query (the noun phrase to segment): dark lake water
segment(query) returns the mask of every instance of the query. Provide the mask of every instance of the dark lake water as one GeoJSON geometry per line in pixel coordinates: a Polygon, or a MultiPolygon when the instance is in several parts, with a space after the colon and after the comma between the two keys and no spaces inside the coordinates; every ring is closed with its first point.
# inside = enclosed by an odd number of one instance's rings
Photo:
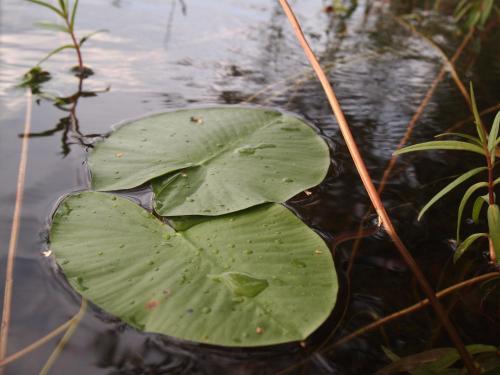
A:
{"type": "MultiPolygon", "coordinates": [[[[110,30],[97,35],[83,47],[84,62],[96,73],[84,82],[84,91],[111,89],[92,97],[81,97],[75,109],[82,135],[106,134],[114,124],[152,112],[192,106],[242,103],[267,106],[296,113],[311,122],[328,141],[333,161],[329,175],[311,196],[298,196],[287,203],[299,217],[330,243],[347,231],[355,230],[370,206],[324,95],[294,37],[277,1],[195,0],[82,0],[76,26],[78,36],[97,29],[110,30]]],[[[335,326],[343,307],[349,310],[335,337],[339,338],[372,321],[424,298],[415,281],[385,234],[380,232],[363,240],[353,271],[351,298],[346,302],[345,289],[331,318],[303,347],[297,344],[254,350],[230,350],[184,343],[165,337],[138,333],[92,306],[50,372],[56,374],[273,374],[290,367],[309,356],[308,363],[291,371],[298,374],[370,374],[388,362],[381,349],[384,345],[401,355],[451,344],[430,309],[394,322],[383,330],[351,341],[333,353],[319,353],[314,350],[335,326]]],[[[443,64],[440,54],[421,38],[408,31],[393,18],[405,7],[391,6],[385,1],[360,1],[348,18],[324,13],[325,1],[302,0],[292,2],[312,46],[327,70],[375,183],[379,182],[386,165],[419,104],[443,64]]],[[[52,261],[40,254],[46,247],[48,220],[61,195],[88,188],[85,150],[77,133],[65,128],[63,119],[68,116],[50,101],[32,99],[32,125],[20,233],[16,256],[9,353],[14,353],[68,320],[78,311],[80,302],[52,261]]],[[[450,262],[459,194],[452,194],[418,223],[417,213],[430,196],[454,176],[484,161],[478,157],[454,153],[415,153],[401,158],[382,196],[401,235],[435,288],[440,289],[487,270],[487,262],[479,249],[454,267],[450,262]]],[[[53,18],[49,12],[25,1],[3,0],[0,4],[0,288],[4,288],[6,257],[12,221],[23,127],[28,100],[25,90],[14,87],[24,73],[51,49],[66,42],[64,34],[38,30],[32,23],[53,18]]],[[[480,110],[496,105],[500,97],[500,34],[498,26],[475,37],[456,64],[463,82],[474,81],[480,110]]],[[[499,344],[498,306],[482,294],[469,291],[456,300],[445,300],[450,315],[467,343],[499,344]]],[[[418,123],[410,143],[425,141],[469,116],[469,110],[449,75],[445,76],[418,123]]],[[[463,38],[451,18],[416,9],[420,30],[432,37],[450,57],[463,38]]],[[[77,64],[72,51],[57,55],[43,65],[54,76],[43,89],[64,96],[74,94],[79,82],[68,69],[77,64]]],[[[57,339],[8,366],[6,374],[38,374],[57,343],[57,339]]],[[[344,242],[337,248],[336,261],[340,276],[344,275],[353,242],[344,242]]],[[[489,125],[494,114],[483,116],[489,125]]],[[[475,228],[466,224],[465,232],[475,228]]],[[[463,129],[473,129],[469,122],[463,129]]]]}

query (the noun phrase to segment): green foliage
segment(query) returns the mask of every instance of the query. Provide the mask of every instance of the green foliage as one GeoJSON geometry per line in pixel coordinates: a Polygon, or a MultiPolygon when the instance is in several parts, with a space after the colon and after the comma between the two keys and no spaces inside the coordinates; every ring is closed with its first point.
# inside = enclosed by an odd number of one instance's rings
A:
{"type": "Polygon", "coordinates": [[[494,0],[461,0],[455,9],[455,13],[454,16],[457,21],[464,21],[466,27],[469,28],[479,27],[483,27],[490,16],[492,11],[495,7],[494,0]]]}
{"type": "Polygon", "coordinates": [[[155,210],[164,216],[201,215],[213,216],[241,210],[264,202],[283,202],[304,190],[319,184],[325,178],[330,162],[329,151],[325,142],[303,121],[276,111],[233,107],[182,110],[151,116],[134,121],[119,128],[91,151],[88,160],[92,175],[92,186],[95,190],[108,191],[133,188],[152,180],[155,210]]]}
{"type": "MultiPolygon", "coordinates": [[[[439,348],[426,351],[401,358],[384,347],[384,352],[393,363],[376,372],[376,375],[385,375],[398,374],[403,372],[413,375],[442,375],[446,374],[453,375],[459,375],[464,373],[463,369],[452,367],[460,360],[460,356],[458,352],[455,348],[439,348]]],[[[466,348],[480,367],[480,373],[485,374],[489,371],[498,369],[500,364],[498,360],[495,360],[497,348],[489,345],[474,344],[472,345],[467,345],[466,348]]]]}
{"type": "Polygon", "coordinates": [[[87,299],[140,330],[164,334],[187,340],[225,346],[255,347],[305,339],[328,317],[334,306],[338,288],[338,284],[331,253],[321,238],[300,221],[297,217],[281,205],[267,204],[240,212],[199,221],[183,231],[176,231],[159,220],[153,215],[129,200],[105,193],[83,192],[65,198],[54,215],[50,235],[51,248],[70,284],[87,299]]]}
{"type": "Polygon", "coordinates": [[[45,82],[49,81],[52,78],[49,72],[44,70],[38,65],[29,70],[28,72],[23,75],[23,79],[19,85],[19,87],[26,87],[30,88],[33,94],[41,94],[41,85],[45,82]]]}
{"type": "MultiPolygon", "coordinates": [[[[495,180],[488,178],[488,181],[475,183],[466,190],[459,205],[457,219],[457,231],[456,235],[458,246],[454,258],[455,262],[463,254],[476,239],[485,236],[489,236],[493,243],[497,261],[500,261],[500,234],[498,214],[498,207],[495,203],[494,187],[500,182],[500,178],[495,180]],[[472,211],[473,222],[478,223],[482,206],[485,201],[489,205],[488,212],[489,234],[477,233],[470,236],[463,242],[460,241],[460,230],[463,212],[469,200],[477,190],[488,188],[488,194],[476,198],[472,211]]],[[[427,142],[406,147],[399,150],[394,154],[402,154],[416,151],[433,150],[457,150],[473,152],[482,155],[486,161],[486,166],[473,169],[458,177],[435,195],[420,211],[418,218],[420,220],[427,210],[448,193],[468,180],[482,172],[487,171],[489,175],[493,176],[493,169],[497,152],[498,138],[500,123],[500,112],[498,112],[488,134],[484,125],[481,120],[475,98],[472,83],[470,89],[472,108],[476,129],[477,137],[461,133],[445,133],[437,137],[455,137],[463,139],[462,141],[451,140],[427,142]]]]}

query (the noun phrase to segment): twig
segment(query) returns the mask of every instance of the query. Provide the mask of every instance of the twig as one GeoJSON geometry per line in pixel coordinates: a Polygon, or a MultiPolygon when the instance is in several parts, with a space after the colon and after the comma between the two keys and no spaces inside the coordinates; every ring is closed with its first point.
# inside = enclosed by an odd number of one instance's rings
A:
{"type": "Polygon", "coordinates": [[[72,319],[70,324],[66,332],[48,359],[41,371],[39,375],[47,375],[49,371],[67,344],[78,327],[78,326],[86,311],[87,303],[86,299],[83,297],[81,306],[79,311],[77,315],[72,319]]]}
{"type": "Polygon", "coordinates": [[[471,374],[479,374],[470,355],[466,349],[457,331],[446,314],[444,309],[436,297],[432,288],[428,282],[417,264],[398,235],[387,213],[379,195],[371,179],[363,159],[360,153],[336,96],[327,78],[309,45],[293,12],[286,0],[279,0],[282,7],[295,32],[296,36],[321,83],[341,130],[342,134],[361,179],[373,205],[382,222],[382,224],[394,243],[406,263],[415,276],[424,292],[427,296],[446,329],[451,340],[456,347],[462,358],[466,367],[471,374]]]}
{"type": "MultiPolygon", "coordinates": [[[[31,127],[32,105],[32,93],[28,89],[26,94],[27,104],[24,127],[24,134],[22,139],[21,150],[16,191],[16,197],[11,232],[8,249],[6,270],[5,279],[4,297],[2,315],[0,334],[0,362],[4,359],[7,353],[7,348],[9,329],[11,310],[14,263],[19,235],[22,208],[28,155],[29,137],[31,127]]],[[[0,367],[0,375],[4,373],[0,367]]]]}
{"type": "MultiPolygon", "coordinates": [[[[328,350],[334,349],[359,336],[374,330],[392,321],[419,310],[429,305],[429,299],[425,299],[415,304],[378,320],[361,328],[342,338],[329,347],[328,350]]],[[[494,278],[500,278],[500,272],[492,272],[463,281],[436,293],[437,298],[442,298],[463,288],[484,281],[494,278]]]]}

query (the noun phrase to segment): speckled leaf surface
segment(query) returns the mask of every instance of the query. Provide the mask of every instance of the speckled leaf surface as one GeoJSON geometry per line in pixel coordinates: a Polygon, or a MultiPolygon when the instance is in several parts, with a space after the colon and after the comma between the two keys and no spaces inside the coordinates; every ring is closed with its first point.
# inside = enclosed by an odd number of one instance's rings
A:
{"type": "Polygon", "coordinates": [[[328,147],[310,126],[296,118],[273,110],[235,107],[221,107],[217,108],[189,109],[160,114],[137,120],[120,127],[105,140],[97,144],[90,154],[88,160],[92,175],[92,187],[97,190],[106,191],[133,188],[153,179],[155,198],[155,210],[163,216],[202,215],[213,216],[236,211],[267,202],[283,202],[304,190],[319,184],[325,178],[330,162],[328,147]]]}
{"type": "Polygon", "coordinates": [[[222,216],[199,222],[183,231],[177,232],[131,201],[107,193],[83,192],[65,198],[55,213],[50,234],[51,249],[69,282],[78,292],[103,309],[143,331],[159,333],[187,340],[225,346],[253,347],[306,339],[329,315],[335,303],[338,288],[337,279],[331,254],[322,239],[285,208],[275,204],[267,204],[241,212],[222,216]]]}

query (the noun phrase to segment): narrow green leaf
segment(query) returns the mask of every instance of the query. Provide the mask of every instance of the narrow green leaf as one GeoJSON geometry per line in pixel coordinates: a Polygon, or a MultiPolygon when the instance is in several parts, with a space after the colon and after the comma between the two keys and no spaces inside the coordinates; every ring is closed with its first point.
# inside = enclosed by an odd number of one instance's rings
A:
{"type": "Polygon", "coordinates": [[[494,0],[485,0],[483,4],[481,15],[481,17],[479,21],[480,26],[483,27],[490,15],[494,4],[494,0]]]}
{"type": "Polygon", "coordinates": [[[396,361],[400,360],[400,357],[396,354],[393,352],[388,348],[384,346],[382,346],[382,349],[384,353],[392,362],[396,362],[396,361]]]}
{"type": "Polygon", "coordinates": [[[478,239],[482,237],[488,237],[488,233],[475,233],[466,238],[458,247],[454,254],[453,261],[456,262],[471,245],[478,239]]]}
{"type": "Polygon", "coordinates": [[[443,133],[435,136],[435,138],[439,138],[447,136],[453,136],[462,138],[467,139],[473,143],[474,144],[476,144],[482,147],[482,145],[479,139],[476,137],[467,134],[461,133],[457,133],[451,132],[449,133],[443,133]]]}
{"type": "MultiPolygon", "coordinates": [[[[79,0],[75,0],[72,10],[71,15],[70,22],[70,26],[71,30],[74,30],[74,26],[75,22],[76,14],[77,9],[79,0]]],[[[80,44],[81,46],[81,41],[80,44]]]]}
{"type": "Polygon", "coordinates": [[[66,49],[73,49],[76,47],[73,45],[63,45],[53,50],[46,55],[43,59],[38,62],[38,66],[39,65],[47,60],[54,55],[66,49]]]}
{"type": "Polygon", "coordinates": [[[494,156],[495,147],[499,140],[498,136],[500,125],[500,111],[499,111],[496,116],[493,123],[488,139],[488,149],[494,156]]]}
{"type": "Polygon", "coordinates": [[[470,82],[470,94],[473,113],[476,126],[476,129],[482,144],[486,144],[487,140],[487,137],[484,131],[484,127],[481,120],[477,106],[474,93],[473,86],[472,82],[470,82]]]}
{"type": "Polygon", "coordinates": [[[62,32],[69,33],[69,31],[66,26],[60,24],[49,22],[44,21],[40,21],[40,22],[35,23],[36,26],[47,30],[62,32]]]}
{"type": "Polygon", "coordinates": [[[418,220],[420,220],[426,211],[435,203],[445,195],[459,185],[464,182],[468,179],[481,172],[488,169],[485,167],[479,167],[465,173],[457,178],[445,187],[439,192],[423,207],[418,216],[418,220]]]}
{"type": "Polygon", "coordinates": [[[62,13],[66,15],[67,13],[67,11],[66,4],[64,0],[58,0],[58,2],[60,6],[62,13]]]}
{"type": "Polygon", "coordinates": [[[495,205],[489,205],[487,214],[488,218],[489,235],[493,243],[494,250],[496,255],[497,262],[500,262],[500,210],[498,205],[494,204],[495,205]]]}
{"type": "Polygon", "coordinates": [[[458,21],[459,21],[472,6],[472,4],[471,3],[467,3],[467,0],[463,0],[457,7],[455,13],[455,20],[458,21]]]}
{"type": "Polygon", "coordinates": [[[51,4],[45,2],[40,0],[26,0],[32,3],[37,4],[41,6],[45,7],[51,10],[56,13],[63,18],[64,18],[64,14],[61,11],[51,4]]]}
{"type": "Polygon", "coordinates": [[[479,220],[479,216],[484,203],[488,203],[488,196],[487,194],[482,196],[476,198],[476,199],[473,206],[472,214],[472,218],[475,224],[478,224],[479,220]]]}
{"type": "Polygon", "coordinates": [[[478,182],[467,189],[460,203],[458,211],[457,226],[457,230],[456,235],[457,239],[457,243],[460,243],[460,232],[461,220],[463,212],[463,211],[468,200],[473,193],[480,188],[489,186],[488,185],[488,183],[484,182],[478,182]]]}
{"type": "Polygon", "coordinates": [[[86,35],[80,39],[79,45],[81,46],[89,39],[95,35],[99,33],[108,32],[110,31],[106,29],[100,29],[102,30],[98,30],[86,35]]]}
{"type": "Polygon", "coordinates": [[[398,150],[393,154],[398,155],[411,152],[429,150],[459,150],[475,152],[484,155],[483,149],[476,145],[467,142],[457,141],[430,141],[405,147],[398,150]]]}

